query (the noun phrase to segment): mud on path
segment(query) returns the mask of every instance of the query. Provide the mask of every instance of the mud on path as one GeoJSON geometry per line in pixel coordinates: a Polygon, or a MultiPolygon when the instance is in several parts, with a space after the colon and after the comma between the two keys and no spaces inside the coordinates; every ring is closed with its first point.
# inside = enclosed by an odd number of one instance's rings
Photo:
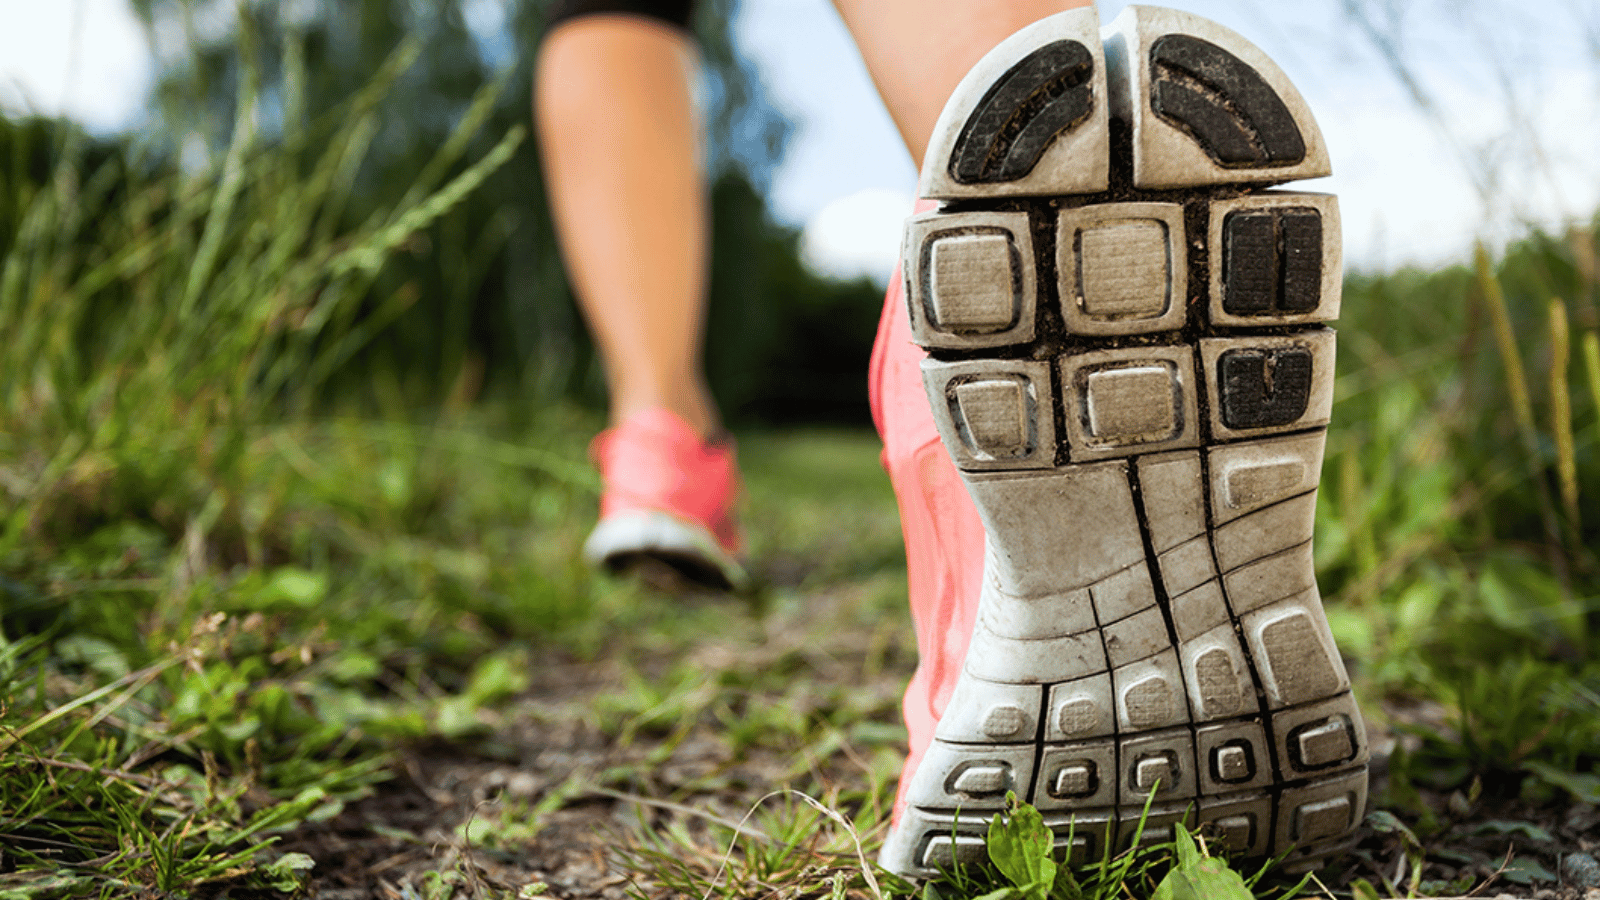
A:
{"type": "MultiPolygon", "coordinates": [[[[860,878],[853,830],[870,858],[880,841],[904,742],[898,698],[914,666],[914,646],[902,621],[875,621],[857,590],[820,595],[757,619],[735,604],[721,608],[719,633],[687,640],[620,638],[597,659],[582,660],[554,652],[540,663],[526,694],[498,712],[480,741],[412,748],[404,753],[393,779],[330,821],[308,825],[280,846],[317,859],[311,895],[339,900],[426,900],[445,896],[602,899],[707,895],[747,897],[828,896],[837,882],[852,896],[871,896],[860,878]],[[803,793],[853,823],[847,828],[788,790],[803,793]]],[[[1355,856],[1321,873],[1323,884],[1347,897],[1354,878],[1409,887],[1422,858],[1421,884],[1428,895],[1600,900],[1600,891],[1562,882],[1562,861],[1572,853],[1600,854],[1600,810],[1582,805],[1544,807],[1420,794],[1419,798],[1450,826],[1418,846],[1381,816],[1370,820],[1355,856]]],[[[1418,711],[1386,708],[1390,720],[1416,720],[1418,711]]]]}

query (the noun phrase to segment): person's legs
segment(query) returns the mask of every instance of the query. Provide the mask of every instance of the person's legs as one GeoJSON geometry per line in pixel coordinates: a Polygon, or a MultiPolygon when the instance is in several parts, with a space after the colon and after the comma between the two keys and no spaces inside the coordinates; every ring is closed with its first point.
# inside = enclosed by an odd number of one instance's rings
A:
{"type": "Polygon", "coordinates": [[[691,0],[560,0],[538,58],[534,104],[551,207],[569,277],[601,356],[609,388],[612,425],[591,448],[605,483],[598,524],[583,547],[586,560],[612,569],[662,562],[693,581],[740,588],[745,580],[734,508],[740,484],[734,454],[704,380],[702,363],[709,239],[708,205],[699,155],[699,123],[691,96],[696,51],[687,29],[691,0]]]}
{"type": "Polygon", "coordinates": [[[699,122],[691,98],[696,54],[691,35],[662,21],[631,15],[585,15],[559,23],[545,38],[537,63],[534,104],[551,206],[569,276],[601,355],[610,392],[611,416],[614,425],[647,410],[664,408],[676,414],[704,438],[719,430],[718,413],[702,377],[701,351],[706,295],[709,216],[699,153],[699,122]]]}

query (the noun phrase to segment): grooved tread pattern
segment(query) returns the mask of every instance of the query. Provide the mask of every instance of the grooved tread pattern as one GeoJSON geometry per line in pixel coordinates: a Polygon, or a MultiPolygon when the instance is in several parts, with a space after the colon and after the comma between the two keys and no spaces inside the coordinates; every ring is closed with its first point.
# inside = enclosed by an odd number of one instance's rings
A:
{"type": "MultiPolygon", "coordinates": [[[[1289,276],[1293,244],[1324,246],[1317,209],[1284,205],[1278,194],[1258,211],[1232,197],[1225,233],[1229,288],[1250,302],[1223,310],[1265,330],[1208,322],[1209,303],[1191,304],[1182,328],[1160,328],[1132,347],[1097,331],[1063,337],[1040,321],[1019,326],[1033,336],[1014,356],[1003,346],[951,359],[936,343],[923,370],[942,434],[983,517],[991,549],[966,669],[908,793],[916,815],[938,824],[906,866],[918,872],[960,849],[958,811],[981,817],[1003,808],[1008,791],[1075,824],[1068,856],[1132,840],[1130,826],[1150,799],[1157,816],[1145,833],[1204,823],[1231,849],[1249,854],[1323,855],[1354,827],[1365,802],[1366,741],[1345,671],[1321,611],[1309,553],[1333,359],[1330,330],[1295,318],[1306,306],[1286,299],[1285,279],[1321,284],[1323,272],[1289,276]]],[[[1063,218],[1042,201],[1028,210],[1029,221],[1076,235],[1107,217],[1085,213],[1063,218]]],[[[1022,302],[1039,315],[1062,314],[1073,293],[1045,288],[1022,302]]],[[[1149,230],[1169,227],[1174,217],[1158,204],[1120,204],[1116,216],[1149,215],[1149,230]]],[[[1165,243],[1138,240],[1145,227],[1118,217],[1119,228],[1164,262],[1140,272],[1168,270],[1165,243]]],[[[1142,289],[1165,295],[1179,276],[1196,285],[1210,280],[1177,271],[1142,289]]],[[[1047,285],[1046,246],[1038,246],[1032,283],[1047,285]]],[[[923,215],[918,234],[941,235],[934,213],[923,215]]],[[[1206,218],[1211,200],[1200,195],[1192,218],[1206,218]]],[[[908,259],[928,260],[932,255],[908,246],[908,259]]]]}
{"type": "MultiPolygon", "coordinates": [[[[979,858],[986,821],[1012,791],[1041,810],[1056,836],[1057,856],[1081,862],[1133,842],[1144,810],[1143,841],[1170,837],[1175,826],[1203,826],[1234,852],[1309,860],[1332,853],[1353,830],[1366,804],[1367,738],[1321,606],[1310,555],[1316,494],[1333,386],[1333,333],[1323,323],[1337,314],[1338,214],[1329,197],[1283,192],[1251,193],[1222,185],[1175,193],[1126,189],[1113,196],[972,198],[913,218],[903,251],[913,336],[930,353],[922,371],[941,438],[970,490],[989,540],[983,588],[964,671],[906,793],[909,804],[884,849],[884,863],[902,874],[931,875],[956,860],[979,858]]],[[[1150,108],[1184,130],[1222,166],[1285,167],[1306,158],[1306,146],[1293,115],[1261,75],[1222,46],[1174,33],[1150,44],[1150,108]]],[[[1094,101],[1090,53],[1072,41],[1044,44],[996,80],[964,124],[948,164],[957,181],[976,183],[1025,175],[1048,142],[1086,116],[1094,101]]]]}

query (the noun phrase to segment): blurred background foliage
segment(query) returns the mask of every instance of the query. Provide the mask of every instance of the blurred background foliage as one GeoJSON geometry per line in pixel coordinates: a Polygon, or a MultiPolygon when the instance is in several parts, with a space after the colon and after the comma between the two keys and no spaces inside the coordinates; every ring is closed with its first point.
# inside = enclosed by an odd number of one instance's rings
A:
{"type": "MultiPolygon", "coordinates": [[[[219,165],[235,121],[239,82],[249,71],[260,81],[258,127],[265,138],[317,121],[358,91],[396,48],[412,41],[420,52],[376,106],[381,123],[343,215],[353,225],[410,195],[417,174],[459,122],[483,84],[505,82],[465,154],[474,159],[512,128],[528,125],[532,63],[546,16],[544,0],[481,0],[321,2],[138,0],[133,4],[149,29],[161,68],[140,150],[167,164],[189,168],[219,165]],[[304,77],[287,78],[290,65],[298,65],[304,77]]],[[[714,233],[707,368],[714,391],[735,423],[866,422],[864,373],[882,294],[866,280],[842,283],[816,276],[798,261],[798,231],[775,223],[764,198],[791,126],[767,99],[759,72],[734,44],[730,31],[737,0],[700,3],[695,24],[704,62],[702,84],[714,233]]],[[[599,406],[604,380],[569,293],[551,229],[535,142],[530,140],[475,193],[413,238],[372,286],[368,311],[401,294],[415,298],[332,381],[338,399],[350,399],[381,370],[398,381],[410,402],[420,406],[486,391],[532,408],[562,399],[599,406]]]]}

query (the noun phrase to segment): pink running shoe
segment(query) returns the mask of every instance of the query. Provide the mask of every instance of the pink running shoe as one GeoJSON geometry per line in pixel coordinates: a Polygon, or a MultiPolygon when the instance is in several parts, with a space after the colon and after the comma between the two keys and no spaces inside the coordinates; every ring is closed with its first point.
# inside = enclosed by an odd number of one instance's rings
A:
{"type": "Polygon", "coordinates": [[[959,85],[945,109],[925,156],[920,195],[939,204],[910,220],[903,257],[906,318],[890,324],[876,393],[888,460],[904,514],[921,661],[904,703],[912,750],[881,864],[904,877],[934,877],[957,861],[984,861],[986,823],[1014,794],[1042,812],[1060,859],[1090,863],[1137,842],[1170,840],[1179,826],[1204,829],[1230,852],[1308,867],[1353,842],[1366,805],[1368,740],[1316,588],[1312,549],[1316,492],[1333,392],[1334,331],[1340,300],[1338,207],[1331,196],[1265,187],[1328,174],[1328,155],[1312,115],[1283,72],[1243,37],[1189,13],[1133,5],[1103,31],[1092,6],[1046,18],[999,44],[959,85]],[[929,351],[919,367],[932,424],[954,468],[937,465],[926,420],[890,413],[911,407],[915,376],[906,337],[929,351]],[[987,544],[981,574],[976,569],[975,514],[987,544]],[[975,513],[952,499],[964,481],[975,513]]]}
{"type": "Polygon", "coordinates": [[[584,557],[590,564],[616,571],[647,560],[662,562],[691,581],[728,589],[742,589],[749,581],[741,561],[742,543],[733,512],[740,485],[732,439],[703,440],[684,420],[666,409],[654,409],[639,413],[594,438],[590,453],[604,480],[599,522],[584,545],[584,557]]]}

